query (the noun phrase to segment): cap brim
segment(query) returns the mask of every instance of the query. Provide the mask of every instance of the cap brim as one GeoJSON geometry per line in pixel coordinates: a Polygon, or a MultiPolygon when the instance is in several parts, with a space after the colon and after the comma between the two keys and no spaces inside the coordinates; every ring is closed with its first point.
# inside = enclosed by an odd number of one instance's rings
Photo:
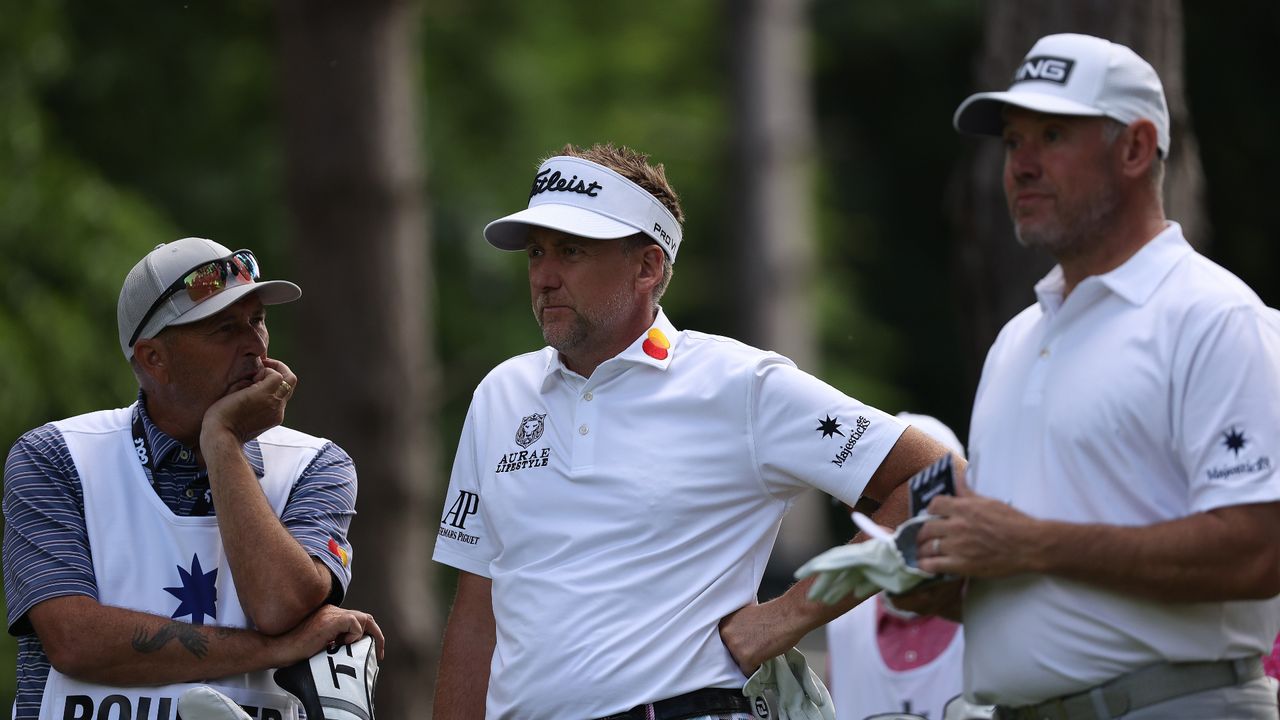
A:
{"type": "Polygon", "coordinates": [[[543,203],[490,222],[484,229],[485,239],[496,248],[511,251],[523,250],[526,246],[531,228],[538,227],[561,231],[573,235],[595,239],[616,239],[642,233],[640,229],[605,216],[579,207],[552,203],[543,203]]]}
{"type": "Polygon", "coordinates": [[[189,324],[210,317],[251,294],[256,294],[264,305],[274,305],[287,303],[299,299],[302,293],[301,288],[292,282],[281,280],[272,280],[231,287],[204,301],[197,304],[191,309],[169,322],[167,326],[189,324]]]}
{"type": "Polygon", "coordinates": [[[1022,91],[1018,92],[1002,91],[975,94],[966,99],[957,109],[953,118],[953,126],[961,133],[1000,136],[1003,132],[1004,120],[1002,112],[1005,106],[1010,105],[1046,114],[1059,115],[1100,117],[1106,113],[1087,105],[1054,95],[1022,91]]]}

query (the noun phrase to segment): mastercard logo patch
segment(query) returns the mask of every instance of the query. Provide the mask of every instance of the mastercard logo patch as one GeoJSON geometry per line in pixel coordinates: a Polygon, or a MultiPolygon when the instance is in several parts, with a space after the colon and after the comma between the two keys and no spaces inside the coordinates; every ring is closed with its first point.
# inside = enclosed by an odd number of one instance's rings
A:
{"type": "Polygon", "coordinates": [[[665,360],[669,354],[670,343],[663,332],[657,328],[653,328],[648,331],[647,337],[642,344],[643,351],[648,355],[659,360],[665,360]]]}
{"type": "Polygon", "coordinates": [[[343,567],[347,567],[349,564],[349,555],[338,543],[335,539],[331,538],[328,544],[328,548],[331,553],[340,560],[343,567]]]}

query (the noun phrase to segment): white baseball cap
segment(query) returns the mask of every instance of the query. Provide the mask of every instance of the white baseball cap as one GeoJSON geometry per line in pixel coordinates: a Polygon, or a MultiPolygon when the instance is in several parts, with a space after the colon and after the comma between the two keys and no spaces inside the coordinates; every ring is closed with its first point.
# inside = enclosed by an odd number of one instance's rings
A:
{"type": "Polygon", "coordinates": [[[611,169],[585,159],[566,156],[554,156],[540,164],[531,189],[528,208],[489,223],[484,230],[485,239],[500,250],[519,251],[525,249],[531,227],[543,227],[591,239],[616,239],[642,233],[655,240],[673,263],[682,239],[682,229],[671,212],[652,194],[611,169]]]}
{"type": "Polygon", "coordinates": [[[1167,157],[1170,144],[1169,113],[1161,82],[1153,67],[1128,47],[1099,38],[1080,34],[1054,34],[1038,40],[1019,66],[1007,91],[978,93],[967,98],[954,113],[953,123],[956,129],[965,133],[1001,136],[1003,129],[1002,109],[1006,104],[1042,113],[1075,116],[1110,117],[1127,125],[1139,119],[1149,119],[1157,129],[1157,144],[1162,157],[1167,157]]]}
{"type": "Polygon", "coordinates": [[[157,246],[134,266],[126,277],[119,296],[117,314],[120,345],[126,359],[133,357],[134,345],[138,339],[154,337],[168,326],[192,323],[213,315],[252,293],[257,293],[265,305],[289,303],[301,296],[301,289],[292,282],[280,280],[258,282],[259,270],[256,259],[249,250],[233,251],[209,239],[190,237],[157,246]]]}

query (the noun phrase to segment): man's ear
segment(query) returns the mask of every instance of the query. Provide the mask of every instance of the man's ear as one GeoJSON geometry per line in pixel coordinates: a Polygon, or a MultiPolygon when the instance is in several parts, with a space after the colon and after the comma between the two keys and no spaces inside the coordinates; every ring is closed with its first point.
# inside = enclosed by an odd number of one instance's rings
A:
{"type": "Polygon", "coordinates": [[[662,248],[654,242],[643,247],[640,256],[640,264],[636,277],[637,289],[646,294],[651,293],[653,289],[662,280],[665,256],[662,248]]]}
{"type": "Polygon", "coordinates": [[[1127,176],[1135,179],[1146,176],[1149,171],[1151,164],[1158,161],[1158,135],[1155,125],[1150,120],[1140,119],[1126,126],[1122,139],[1122,154],[1120,158],[1122,172],[1127,176]]]}
{"type": "Polygon", "coordinates": [[[170,359],[168,349],[163,341],[157,338],[147,338],[136,341],[134,348],[134,360],[143,375],[160,385],[167,384],[169,377],[169,363],[170,359]]]}

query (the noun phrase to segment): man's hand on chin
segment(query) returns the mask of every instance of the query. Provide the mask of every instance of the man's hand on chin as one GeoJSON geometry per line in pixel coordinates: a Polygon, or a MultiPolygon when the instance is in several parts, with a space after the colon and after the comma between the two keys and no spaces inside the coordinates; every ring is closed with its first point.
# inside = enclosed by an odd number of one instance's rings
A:
{"type": "Polygon", "coordinates": [[[211,405],[205,414],[202,426],[202,433],[213,432],[224,429],[234,435],[241,444],[255,438],[265,431],[282,423],[288,401],[292,396],[298,380],[297,376],[282,362],[264,357],[263,365],[253,377],[253,382],[247,387],[230,392],[211,405]]]}

